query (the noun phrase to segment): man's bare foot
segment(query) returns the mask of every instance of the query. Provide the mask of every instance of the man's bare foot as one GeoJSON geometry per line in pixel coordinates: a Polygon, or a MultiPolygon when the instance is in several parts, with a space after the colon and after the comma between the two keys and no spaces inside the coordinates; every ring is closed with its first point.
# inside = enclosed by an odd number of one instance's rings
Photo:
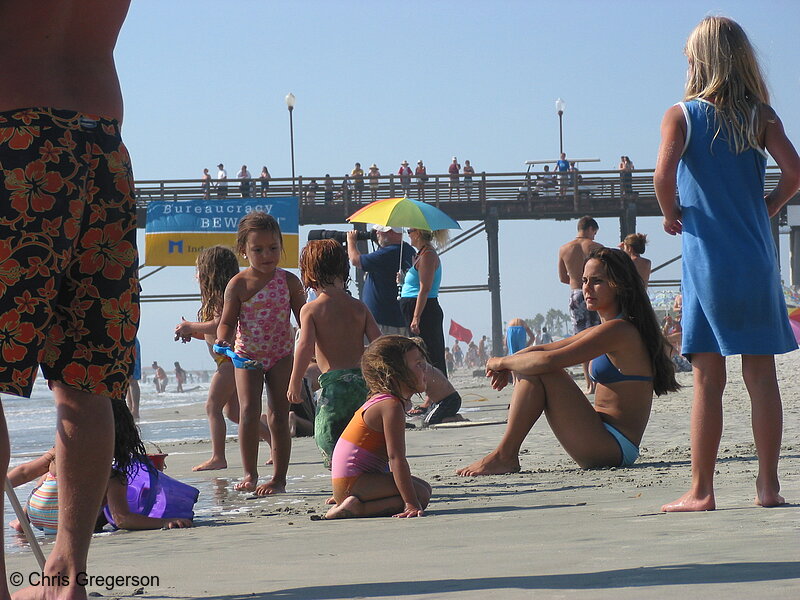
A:
{"type": "Polygon", "coordinates": [[[755,504],[763,507],[774,507],[787,504],[785,500],[779,493],[780,487],[777,478],[773,484],[762,484],[757,480],[756,485],[757,491],[757,495],[755,500],[755,504]]]}
{"type": "Polygon", "coordinates": [[[463,476],[489,475],[513,473],[521,471],[518,457],[514,455],[513,459],[505,459],[501,458],[496,450],[483,458],[462,469],[457,470],[456,473],[463,476]]]}
{"type": "Polygon", "coordinates": [[[713,494],[705,496],[696,496],[691,490],[678,499],[661,507],[661,512],[684,512],[707,511],[715,510],[715,498],[713,494]]]}
{"type": "Polygon", "coordinates": [[[9,523],[9,527],[16,531],[16,532],[24,534],[24,530],[19,520],[15,519],[10,522],[9,523]]]}
{"type": "Polygon", "coordinates": [[[247,492],[251,492],[255,491],[258,479],[257,475],[252,476],[246,476],[241,479],[238,483],[234,484],[234,490],[239,491],[247,492]]]}
{"type": "Polygon", "coordinates": [[[286,483],[277,481],[274,479],[257,487],[254,490],[255,495],[261,496],[273,495],[286,492],[286,483]]]}
{"type": "Polygon", "coordinates": [[[227,468],[227,463],[225,459],[216,459],[212,457],[212,458],[200,464],[193,467],[192,470],[195,471],[218,470],[227,468]]]}
{"type": "Polygon", "coordinates": [[[325,519],[327,520],[357,517],[363,513],[363,504],[356,496],[350,496],[341,502],[342,503],[333,507],[326,512],[325,519]]]}
{"type": "Polygon", "coordinates": [[[332,496],[326,500],[325,504],[328,505],[336,505],[335,498],[332,496]]]}

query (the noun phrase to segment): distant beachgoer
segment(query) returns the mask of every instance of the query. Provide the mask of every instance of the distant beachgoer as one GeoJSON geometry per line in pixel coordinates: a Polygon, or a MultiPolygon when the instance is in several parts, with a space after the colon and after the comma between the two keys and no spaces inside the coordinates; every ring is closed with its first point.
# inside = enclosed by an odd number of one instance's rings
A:
{"type": "Polygon", "coordinates": [[[141,347],[137,336],[135,340],[135,357],[133,371],[129,381],[128,391],[126,395],[127,404],[135,420],[139,421],[139,409],[141,393],[139,382],[141,379],[141,347]]]}
{"type": "Polygon", "coordinates": [[[177,385],[176,392],[183,392],[184,390],[183,385],[186,381],[187,375],[185,370],[181,367],[179,362],[174,362],[175,376],[177,385]]]}
{"type": "Polygon", "coordinates": [[[327,204],[332,204],[334,200],[334,184],[333,180],[330,175],[326,173],[324,181],[324,202],[327,204]]]}
{"type": "Polygon", "coordinates": [[[364,172],[359,162],[356,162],[354,168],[351,172],[351,175],[353,179],[354,191],[354,198],[357,202],[361,202],[365,185],[364,184],[364,172]]]}
{"type": "Polygon", "coordinates": [[[642,257],[647,243],[647,237],[645,234],[636,233],[627,235],[618,247],[627,253],[631,258],[646,287],[648,286],[652,266],[650,260],[642,257]]]}
{"type": "Polygon", "coordinates": [[[520,470],[519,451],[527,434],[543,413],[559,442],[581,468],[621,467],[633,465],[639,454],[639,446],[650,416],[653,394],[659,395],[678,389],[673,367],[667,356],[666,343],[642,283],[630,258],[620,250],[600,247],[591,253],[583,271],[583,289],[588,308],[601,314],[602,323],[566,339],[546,345],[535,345],[510,356],[493,358],[486,365],[493,389],[500,390],[507,385],[512,371],[517,379],[510,405],[506,430],[497,448],[483,458],[457,472],[464,476],[512,473],[520,470]],[[593,405],[564,368],[592,359],[591,376],[598,385],[593,405]]]}
{"type": "Polygon", "coordinates": [[[247,198],[251,196],[251,175],[246,165],[242,165],[242,167],[238,173],[237,177],[240,181],[240,192],[242,198],[247,198]]]}
{"type": "Polygon", "coordinates": [[[425,201],[425,186],[428,180],[428,177],[426,167],[424,165],[422,160],[419,160],[415,169],[415,175],[419,201],[425,201]]]}
{"type": "Polygon", "coordinates": [[[473,184],[473,177],[475,173],[474,169],[471,165],[470,160],[465,160],[464,166],[462,170],[463,176],[463,183],[467,198],[467,200],[471,200],[471,195],[473,184]]]}
{"type": "Polygon", "coordinates": [[[558,177],[560,190],[559,192],[561,196],[565,196],[568,178],[567,174],[570,168],[569,162],[566,158],[566,153],[562,152],[559,159],[556,163],[554,171],[558,173],[558,177]]]}
{"type": "Polygon", "coordinates": [[[154,371],[154,378],[153,380],[157,393],[161,393],[165,391],[168,380],[165,370],[154,361],[151,366],[154,371]]]}
{"type": "Polygon", "coordinates": [[[379,186],[380,184],[379,179],[381,175],[379,169],[374,162],[369,169],[368,175],[370,188],[371,198],[372,202],[377,200],[379,186]]]}
{"type": "Polygon", "coordinates": [[[218,199],[227,199],[227,172],[224,167],[225,166],[221,163],[217,165],[218,169],[216,186],[217,190],[217,195],[218,199]]]}
{"type": "Polygon", "coordinates": [[[235,375],[240,404],[239,439],[244,475],[234,489],[254,493],[261,496],[284,492],[291,450],[291,439],[288,424],[289,404],[287,398],[287,389],[292,367],[293,336],[290,318],[292,312],[299,323],[299,312],[306,300],[302,285],[296,275],[277,267],[283,252],[283,240],[280,228],[275,218],[263,212],[253,210],[240,220],[237,235],[237,252],[249,261],[249,267],[232,277],[226,289],[217,335],[217,344],[234,348],[237,355],[257,361],[260,365],[257,369],[235,368],[235,375]],[[270,482],[258,485],[257,461],[259,436],[258,432],[264,383],[268,388],[268,422],[271,435],[274,473],[270,482]]]}
{"type": "Polygon", "coordinates": [[[620,172],[621,189],[623,197],[632,194],[632,173],[634,169],[634,165],[628,156],[621,156],[620,162],[618,167],[620,172]]]}
{"type": "Polygon", "coordinates": [[[398,174],[400,181],[400,185],[403,191],[403,195],[407,197],[410,195],[411,180],[412,172],[407,161],[405,159],[401,164],[398,174]]]}
{"type": "Polygon", "coordinates": [[[456,368],[459,368],[463,366],[463,352],[460,345],[458,340],[455,340],[452,349],[453,356],[456,368]]]}
{"type": "Polygon", "coordinates": [[[271,178],[271,176],[267,167],[268,166],[263,166],[259,179],[261,188],[261,197],[267,197],[271,178]]]}
{"type": "Polygon", "coordinates": [[[360,364],[365,338],[371,341],[382,335],[374,318],[364,303],[350,296],[347,290],[350,266],[346,252],[340,243],[334,240],[317,240],[308,242],[301,254],[299,264],[303,286],[316,292],[317,298],[303,306],[300,312],[300,328],[288,390],[289,403],[302,403],[302,380],[313,356],[321,372],[319,379],[321,392],[314,425],[315,439],[326,467],[330,468],[331,459],[337,440],[357,409],[367,400],[367,388],[361,373],[360,364]]]}
{"type": "MultiPolygon", "coordinates": [[[[227,469],[225,416],[234,423],[239,424],[240,405],[237,393],[233,365],[230,358],[213,352],[213,346],[222,309],[225,288],[232,277],[239,273],[239,264],[235,254],[226,246],[213,246],[200,251],[196,263],[196,274],[201,296],[201,305],[197,315],[198,321],[194,322],[183,319],[175,328],[175,339],[187,343],[193,338],[206,341],[209,353],[216,364],[216,369],[211,378],[206,404],[206,410],[209,426],[212,457],[193,467],[193,471],[227,469]]],[[[271,442],[266,416],[262,414],[259,423],[259,436],[262,441],[271,442]]]]}
{"type": "Polygon", "coordinates": [[[482,367],[486,362],[488,360],[487,349],[487,336],[483,335],[478,343],[478,351],[479,363],[482,367]]]}
{"type": "Polygon", "coordinates": [[[513,354],[535,343],[535,337],[530,328],[524,320],[520,318],[513,318],[508,322],[506,332],[506,346],[508,355],[513,354]]]}
{"type": "Polygon", "coordinates": [[[372,396],[355,414],[341,436],[334,451],[332,469],[333,498],[336,503],[326,514],[327,519],[393,515],[402,518],[423,516],[433,490],[427,482],[412,476],[405,452],[405,413],[411,407],[410,396],[425,391],[425,356],[421,348],[411,339],[401,336],[382,336],[370,344],[361,359],[362,371],[372,396]]]}
{"type": "Polygon", "coordinates": [[[551,334],[548,332],[547,327],[542,327],[539,343],[541,345],[552,343],[553,341],[551,334]]]}
{"type": "Polygon", "coordinates": [[[453,192],[455,189],[458,198],[460,198],[459,175],[461,167],[456,157],[454,156],[451,163],[448,168],[449,178],[449,199],[452,199],[453,192]]]}
{"type": "Polygon", "coordinates": [[[684,49],[688,64],[684,101],[666,111],[661,126],[662,137],[654,179],[655,192],[664,217],[664,230],[671,235],[682,233],[682,354],[690,356],[695,377],[691,429],[692,486],[686,494],[661,508],[666,512],[712,510],[716,507],[713,483],[723,418],[722,400],[727,378],[725,356],[742,354],[742,376],[751,401],[752,425],[758,460],[756,503],[764,507],[785,504],[780,492],[778,469],[782,435],[782,404],[773,355],[792,351],[798,347],[788,320],[770,218],[775,217],[800,187],[800,159],[775,111],[769,106],[769,94],[754,50],[741,26],[726,17],[705,17],[690,35],[684,49]],[[766,151],[776,162],[781,172],[777,185],[765,195],[766,151]]]}
{"type": "Polygon", "coordinates": [[[208,168],[203,168],[203,175],[201,179],[201,191],[203,195],[203,199],[207,200],[210,199],[211,191],[211,183],[212,179],[208,168]]]}
{"type": "Polygon", "coordinates": [[[318,190],[319,186],[315,179],[311,179],[309,184],[306,187],[306,193],[305,200],[307,204],[315,204],[316,194],[318,190]]]}
{"type": "MultiPolygon", "coordinates": [[[[600,317],[596,312],[587,308],[583,294],[581,281],[586,257],[594,250],[603,247],[594,240],[599,228],[597,222],[591,216],[583,216],[577,223],[578,234],[575,239],[561,246],[559,250],[558,269],[560,282],[570,286],[570,293],[569,308],[572,319],[573,333],[577,334],[585,329],[600,324],[600,317]]],[[[594,386],[589,376],[588,361],[583,363],[583,369],[588,392],[592,392],[594,386]]]]}

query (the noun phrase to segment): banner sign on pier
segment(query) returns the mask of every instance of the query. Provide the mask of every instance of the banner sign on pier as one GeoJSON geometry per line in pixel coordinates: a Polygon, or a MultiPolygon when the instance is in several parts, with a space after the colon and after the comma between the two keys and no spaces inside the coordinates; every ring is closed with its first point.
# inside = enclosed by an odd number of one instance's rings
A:
{"type": "Polygon", "coordinates": [[[299,232],[298,198],[294,197],[276,197],[272,198],[248,198],[225,200],[154,201],[148,202],[145,232],[145,261],[148,266],[195,266],[197,256],[203,249],[217,245],[224,245],[235,249],[237,227],[241,218],[251,211],[261,211],[272,215],[279,223],[283,239],[284,254],[278,266],[293,269],[298,268],[299,232]]]}

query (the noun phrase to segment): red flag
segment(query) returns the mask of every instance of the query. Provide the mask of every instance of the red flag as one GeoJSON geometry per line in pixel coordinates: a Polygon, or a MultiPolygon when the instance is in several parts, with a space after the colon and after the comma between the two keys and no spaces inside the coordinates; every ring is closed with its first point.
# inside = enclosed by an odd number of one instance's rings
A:
{"type": "Polygon", "coordinates": [[[449,335],[460,341],[467,343],[471,342],[473,337],[472,331],[458,324],[451,319],[449,331],[449,335]]]}

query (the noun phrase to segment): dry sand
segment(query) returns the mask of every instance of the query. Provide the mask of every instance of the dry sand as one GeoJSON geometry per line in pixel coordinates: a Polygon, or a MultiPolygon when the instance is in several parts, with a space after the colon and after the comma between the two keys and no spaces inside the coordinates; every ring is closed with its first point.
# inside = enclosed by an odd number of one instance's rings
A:
{"type": "MultiPolygon", "coordinates": [[[[652,418],[643,440],[641,458],[633,468],[582,471],[574,465],[557,443],[544,419],[536,425],[524,444],[521,474],[464,479],[453,472],[492,449],[503,432],[503,425],[408,431],[408,456],[412,472],[432,483],[434,495],[426,517],[407,520],[384,518],[327,522],[310,518],[323,513],[331,485],[311,437],[294,441],[288,494],[258,499],[231,490],[240,473],[237,443],[228,443],[228,470],[193,474],[191,467],[209,456],[209,443],[168,446],[167,473],[202,489],[195,529],[120,533],[96,535],[90,552],[90,574],[104,576],[133,575],[159,578],[157,584],[141,586],[122,585],[111,591],[95,585],[89,590],[110,598],[138,594],[145,598],[280,599],[420,598],[642,598],[691,597],[722,598],[800,598],[800,393],[800,352],[778,358],[785,410],[785,428],[781,467],[783,493],[791,505],[771,510],[753,506],[756,463],[750,428],[749,401],[741,382],[738,358],[729,360],[730,379],[725,398],[726,419],[717,477],[717,512],[660,515],[659,506],[684,492],[689,482],[689,415],[692,391],[690,375],[679,375],[685,389],[655,401],[652,418]]],[[[504,420],[511,391],[493,392],[481,378],[457,374],[454,379],[471,420],[504,420]]],[[[29,575],[37,566],[28,550],[8,556],[8,571],[29,575]]],[[[176,418],[203,415],[202,405],[180,410],[176,418]]]]}

